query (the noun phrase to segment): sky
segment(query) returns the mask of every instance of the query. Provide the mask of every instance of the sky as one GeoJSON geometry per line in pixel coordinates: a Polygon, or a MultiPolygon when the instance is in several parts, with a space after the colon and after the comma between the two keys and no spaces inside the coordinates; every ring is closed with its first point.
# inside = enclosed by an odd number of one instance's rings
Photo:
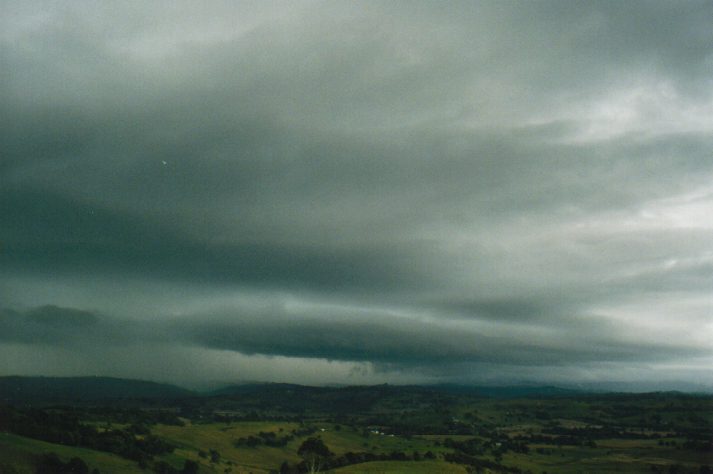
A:
{"type": "Polygon", "coordinates": [[[0,375],[101,375],[147,379],[200,387],[229,382],[262,381],[313,384],[438,383],[656,384],[663,387],[713,387],[713,3],[706,1],[449,1],[164,1],[0,1],[0,375]]]}

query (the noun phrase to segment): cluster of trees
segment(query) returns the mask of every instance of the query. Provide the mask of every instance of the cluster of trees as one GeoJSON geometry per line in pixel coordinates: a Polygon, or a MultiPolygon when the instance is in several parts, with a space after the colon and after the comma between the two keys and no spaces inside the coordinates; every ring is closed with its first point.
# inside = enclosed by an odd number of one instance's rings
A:
{"type": "MultiPolygon", "coordinates": [[[[691,472],[684,467],[680,464],[673,464],[666,466],[650,465],[650,471],[654,474],[685,474],[691,472]]],[[[701,465],[698,470],[698,474],[713,474],[713,469],[708,465],[701,465]]]]}
{"type": "Polygon", "coordinates": [[[661,436],[657,433],[648,433],[636,432],[629,430],[612,426],[592,426],[567,428],[556,424],[548,424],[542,430],[542,434],[551,435],[562,436],[581,439],[607,439],[611,438],[630,439],[655,439],[661,436]]]}
{"type": "Polygon", "coordinates": [[[76,416],[48,410],[29,409],[21,410],[3,406],[0,410],[0,430],[32,438],[65,445],[78,445],[84,440],[96,435],[96,429],[80,424],[76,416]]]}
{"type": "Polygon", "coordinates": [[[423,459],[427,460],[436,458],[435,454],[429,451],[422,456],[417,451],[410,455],[400,451],[394,451],[388,454],[377,454],[369,452],[348,452],[340,456],[335,456],[324,443],[321,439],[311,437],[304,441],[297,452],[303,459],[300,463],[292,465],[285,461],[281,465],[279,470],[280,474],[298,474],[320,472],[350,465],[376,461],[409,461],[414,460],[419,461],[423,459]]]}
{"type": "Polygon", "coordinates": [[[496,461],[492,461],[480,458],[457,451],[452,453],[444,453],[443,459],[448,462],[469,466],[469,472],[487,472],[492,471],[500,473],[507,473],[520,474],[522,471],[518,468],[505,466],[496,461]]]}
{"type": "Polygon", "coordinates": [[[204,412],[194,410],[191,414],[193,419],[205,418],[217,422],[227,423],[236,422],[274,421],[287,422],[300,422],[301,417],[299,416],[287,413],[282,413],[278,416],[271,412],[264,413],[251,410],[243,414],[229,414],[217,412],[208,412],[206,417],[204,412]]]}
{"type": "Polygon", "coordinates": [[[473,426],[453,421],[451,415],[435,414],[430,413],[426,415],[419,412],[414,412],[413,416],[406,416],[400,413],[396,414],[381,413],[377,416],[372,416],[366,417],[358,423],[361,425],[372,426],[378,426],[380,431],[386,432],[401,436],[407,437],[425,433],[451,435],[470,435],[475,434],[473,426]]]}
{"type": "Polygon", "coordinates": [[[257,436],[251,435],[247,437],[242,437],[237,439],[232,443],[236,447],[249,447],[254,448],[263,445],[273,447],[284,447],[291,441],[292,441],[297,437],[309,436],[315,433],[318,430],[312,426],[304,426],[300,428],[291,430],[289,434],[281,436],[274,432],[259,432],[257,436]]]}
{"type": "Polygon", "coordinates": [[[243,437],[237,439],[233,443],[235,447],[256,447],[262,445],[273,447],[283,447],[296,438],[292,433],[285,436],[277,436],[277,434],[273,432],[259,432],[257,436],[250,435],[247,438],[243,437]]]}
{"type": "Polygon", "coordinates": [[[711,424],[705,424],[695,428],[680,429],[676,431],[677,436],[684,438],[687,440],[683,443],[683,447],[687,449],[692,449],[704,452],[713,452],[713,432],[711,429],[711,424]]]}
{"type": "Polygon", "coordinates": [[[147,467],[154,455],[158,455],[174,451],[174,446],[153,435],[149,434],[137,437],[135,431],[144,431],[139,425],[133,425],[127,429],[107,429],[100,431],[94,426],[82,424],[74,413],[50,410],[28,409],[22,410],[3,406],[0,410],[0,429],[15,434],[58,444],[73,446],[80,446],[101,451],[109,452],[137,462],[143,467],[147,467]]]}
{"type": "Polygon", "coordinates": [[[529,453],[529,446],[523,441],[506,437],[500,437],[483,442],[476,438],[473,438],[465,440],[455,441],[450,438],[446,438],[443,443],[443,446],[453,449],[458,452],[473,456],[478,456],[485,455],[489,450],[496,458],[509,451],[525,454],[529,453]]]}
{"type": "Polygon", "coordinates": [[[684,449],[689,449],[702,452],[709,453],[713,453],[713,439],[687,439],[682,445],[684,449]]]}
{"type": "MultiPolygon", "coordinates": [[[[78,457],[74,457],[64,463],[56,453],[48,453],[41,456],[38,460],[35,473],[38,474],[101,474],[98,468],[90,470],[85,461],[78,457]]],[[[157,474],[198,474],[199,470],[199,464],[191,460],[186,460],[182,469],[177,469],[164,461],[159,461],[153,464],[152,471],[157,474]]]]}
{"type": "MultiPolygon", "coordinates": [[[[37,464],[36,474],[89,474],[90,470],[86,463],[81,458],[77,457],[72,458],[66,463],[62,461],[56,453],[48,453],[41,456],[37,464]]],[[[91,474],[99,474],[98,470],[94,469],[91,474]]]]}
{"type": "Polygon", "coordinates": [[[486,447],[478,439],[474,438],[466,440],[459,441],[455,441],[450,438],[446,438],[443,443],[443,446],[469,455],[476,456],[484,455],[486,451],[486,447]]]}
{"type": "Polygon", "coordinates": [[[66,414],[71,414],[78,418],[86,420],[104,421],[111,423],[152,425],[150,424],[162,424],[178,426],[183,426],[184,422],[178,416],[179,409],[161,408],[137,408],[113,406],[77,407],[63,406],[62,411],[66,414]]]}
{"type": "Polygon", "coordinates": [[[520,472],[518,471],[510,471],[499,463],[502,459],[503,454],[509,451],[525,454],[529,453],[529,448],[527,444],[521,441],[512,439],[505,437],[501,437],[483,442],[475,438],[465,440],[455,441],[449,438],[444,439],[443,445],[454,450],[454,452],[444,454],[444,459],[448,461],[467,465],[471,467],[476,471],[489,469],[494,470],[499,469],[504,472],[520,472]],[[478,456],[486,455],[489,451],[495,458],[495,462],[478,458],[478,456]]]}
{"type": "Polygon", "coordinates": [[[154,464],[153,471],[157,474],[198,474],[199,470],[199,465],[197,462],[190,460],[186,460],[183,469],[179,470],[164,461],[160,461],[154,464]]]}
{"type": "Polygon", "coordinates": [[[543,444],[553,444],[559,446],[577,446],[594,448],[598,447],[596,443],[591,437],[585,436],[581,437],[572,435],[536,435],[523,436],[519,436],[515,439],[524,444],[525,442],[543,444]]]}

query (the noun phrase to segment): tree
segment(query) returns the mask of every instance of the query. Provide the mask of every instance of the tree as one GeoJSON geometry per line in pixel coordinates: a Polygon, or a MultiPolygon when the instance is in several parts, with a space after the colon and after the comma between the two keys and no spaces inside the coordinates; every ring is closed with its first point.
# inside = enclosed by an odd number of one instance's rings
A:
{"type": "Polygon", "coordinates": [[[303,458],[308,473],[318,473],[326,462],[333,454],[324,443],[321,439],[311,437],[304,441],[298,450],[298,454],[303,458]]]}
{"type": "Polygon", "coordinates": [[[47,453],[42,456],[38,464],[36,472],[38,474],[50,474],[60,472],[64,469],[64,464],[56,453],[47,453]]]}
{"type": "Polygon", "coordinates": [[[19,474],[19,471],[14,466],[9,464],[3,463],[4,464],[0,464],[0,472],[1,472],[5,474],[19,474]]]}
{"type": "Polygon", "coordinates": [[[62,462],[58,455],[54,453],[49,453],[42,456],[37,467],[36,474],[89,474],[89,469],[86,463],[81,458],[75,457],[71,458],[67,463],[62,462]]]}
{"type": "Polygon", "coordinates": [[[69,460],[65,467],[66,471],[73,474],[89,474],[89,469],[86,463],[82,459],[77,457],[73,457],[73,458],[69,460]]]}
{"type": "Polygon", "coordinates": [[[199,470],[199,465],[196,461],[190,460],[186,460],[183,467],[182,474],[197,474],[199,470]]]}
{"type": "Polygon", "coordinates": [[[178,474],[178,471],[171,466],[170,464],[165,461],[159,461],[154,464],[153,469],[154,473],[159,474],[178,474]]]}

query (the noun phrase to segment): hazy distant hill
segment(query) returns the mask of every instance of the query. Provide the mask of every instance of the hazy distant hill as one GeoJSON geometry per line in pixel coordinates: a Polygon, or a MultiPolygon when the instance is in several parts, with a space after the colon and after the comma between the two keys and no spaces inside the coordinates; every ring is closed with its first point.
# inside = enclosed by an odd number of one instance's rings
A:
{"type": "Polygon", "coordinates": [[[490,398],[508,398],[555,397],[580,395],[586,392],[583,390],[564,388],[553,386],[541,385],[530,385],[496,386],[475,386],[451,384],[444,384],[433,386],[438,390],[450,393],[460,394],[477,395],[490,398]]]}
{"type": "Polygon", "coordinates": [[[537,397],[543,398],[565,397],[584,393],[577,391],[548,386],[478,387],[474,386],[448,385],[412,386],[387,385],[328,387],[313,387],[289,384],[272,383],[268,384],[250,384],[230,386],[205,394],[217,400],[232,400],[236,409],[266,409],[270,408],[288,412],[317,411],[336,413],[352,413],[372,410],[379,406],[416,406],[420,404],[443,404],[447,399],[456,400],[465,397],[473,399],[493,398],[504,399],[537,397]]]}
{"type": "Polygon", "coordinates": [[[277,395],[281,396],[287,394],[295,394],[293,393],[303,394],[307,393],[311,394],[328,392],[336,389],[329,387],[317,387],[283,383],[249,383],[247,384],[241,384],[226,386],[206,393],[206,395],[213,396],[225,396],[248,395],[260,394],[269,395],[277,395]]]}
{"type": "Polygon", "coordinates": [[[218,399],[225,398],[256,406],[273,406],[288,410],[321,409],[328,408],[332,410],[365,409],[385,400],[412,397],[423,399],[435,397],[465,397],[508,399],[523,398],[552,398],[578,396],[595,393],[604,393],[608,391],[583,388],[579,389],[543,385],[481,386],[451,384],[429,385],[410,385],[334,386],[320,387],[281,383],[256,383],[232,385],[208,392],[196,392],[168,384],[146,381],[105,377],[40,377],[6,376],[0,378],[0,403],[72,401],[81,401],[145,399],[173,399],[195,397],[218,399]]]}
{"type": "Polygon", "coordinates": [[[213,396],[261,395],[265,396],[306,395],[324,395],[331,394],[336,396],[359,392],[370,393],[391,394],[421,393],[428,392],[435,393],[462,394],[492,398],[550,397],[567,396],[581,394],[585,391],[551,386],[476,386],[452,384],[426,385],[392,385],[325,387],[316,387],[277,383],[256,383],[250,384],[227,386],[208,393],[213,396]]]}
{"type": "Polygon", "coordinates": [[[0,378],[0,402],[54,401],[67,400],[86,400],[153,398],[179,398],[196,395],[191,391],[171,385],[145,381],[103,377],[39,377],[7,376],[0,378]]]}

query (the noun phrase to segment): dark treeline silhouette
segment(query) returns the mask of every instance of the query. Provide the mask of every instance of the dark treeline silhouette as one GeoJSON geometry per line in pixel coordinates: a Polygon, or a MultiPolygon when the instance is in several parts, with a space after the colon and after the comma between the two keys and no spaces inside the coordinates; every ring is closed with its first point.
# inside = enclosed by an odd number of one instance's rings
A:
{"type": "Polygon", "coordinates": [[[31,438],[68,446],[78,446],[113,453],[125,458],[138,462],[141,466],[147,466],[153,456],[174,451],[174,446],[151,434],[146,434],[145,428],[135,424],[125,429],[105,428],[101,430],[94,426],[81,423],[75,413],[48,409],[19,409],[5,406],[0,408],[0,430],[31,438]]]}

